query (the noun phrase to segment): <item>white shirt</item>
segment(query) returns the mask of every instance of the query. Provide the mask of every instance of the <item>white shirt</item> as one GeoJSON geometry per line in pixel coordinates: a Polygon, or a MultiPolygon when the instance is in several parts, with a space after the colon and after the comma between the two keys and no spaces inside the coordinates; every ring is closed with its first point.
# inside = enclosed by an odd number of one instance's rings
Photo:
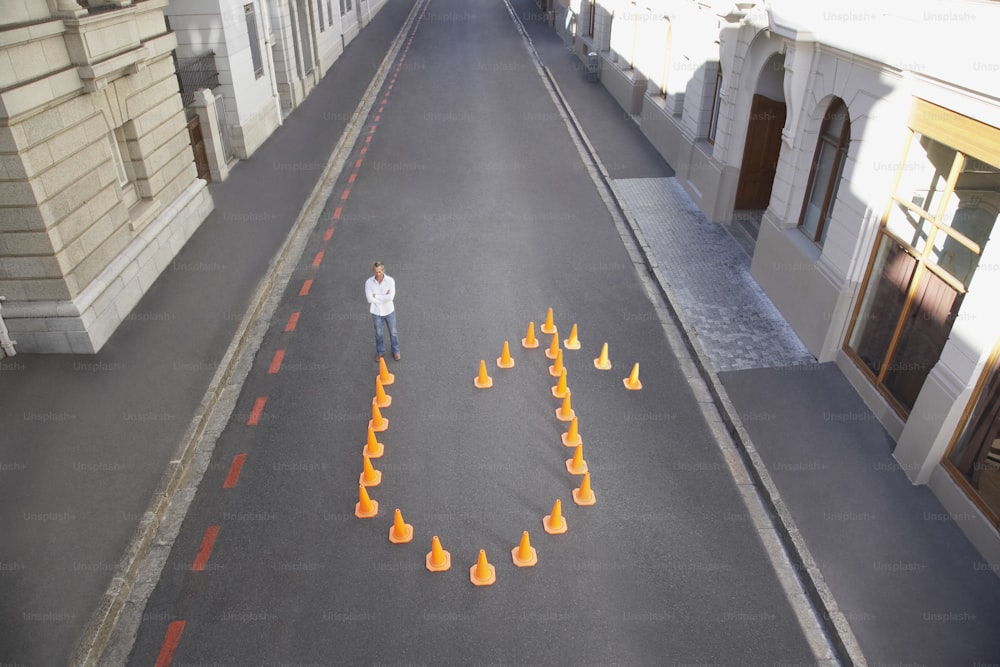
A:
{"type": "Polygon", "coordinates": [[[365,291],[367,300],[370,305],[370,313],[382,316],[386,316],[394,311],[395,282],[393,278],[385,273],[381,282],[377,281],[374,275],[368,278],[365,284],[365,291]]]}

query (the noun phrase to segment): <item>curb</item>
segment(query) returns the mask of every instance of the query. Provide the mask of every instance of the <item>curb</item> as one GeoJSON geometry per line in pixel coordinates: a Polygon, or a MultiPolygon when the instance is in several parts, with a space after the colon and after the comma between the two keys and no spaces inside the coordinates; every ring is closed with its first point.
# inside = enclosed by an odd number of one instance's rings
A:
{"type": "MultiPolygon", "coordinates": [[[[417,1],[411,10],[355,110],[314,188],[306,199],[291,230],[272,260],[268,271],[255,289],[248,308],[175,453],[154,491],[150,502],[119,562],[110,584],[77,641],[69,664],[82,667],[100,664],[117,633],[125,632],[117,626],[128,606],[144,607],[153,587],[139,593],[141,600],[131,597],[141,574],[154,575],[154,584],[206,466],[216,443],[230,417],[241,387],[251,368],[253,359],[269,325],[270,317],[279,302],[296,264],[349,155],[359,136],[369,113],[407,34],[425,2],[417,1]],[[153,558],[154,552],[166,546],[162,560],[153,558]]],[[[132,635],[125,650],[131,651],[132,635]]]]}
{"type": "Polygon", "coordinates": [[[609,200],[623,219],[639,252],[643,264],[652,276],[669,312],[678,325],[678,329],[692,359],[716,404],[723,423],[752,479],[753,485],[797,577],[798,582],[818,619],[828,642],[835,652],[837,660],[842,664],[866,667],[867,662],[847,619],[839,607],[768,471],[717,375],[708,364],[696,331],[675,306],[676,300],[669,282],[662,273],[655,258],[638,225],[557,83],[553,74],[543,63],[532,45],[530,37],[508,2],[508,9],[547,83],[555,93],[568,124],[584,148],[592,166],[596,168],[599,182],[610,194],[609,200]]]}
{"type": "Polygon", "coordinates": [[[732,438],[770,516],[774,527],[798,577],[800,583],[818,616],[841,664],[865,667],[867,662],[846,617],[839,607],[768,471],[717,375],[708,364],[696,331],[677,307],[670,283],[663,275],[655,258],[639,227],[557,84],[551,72],[543,66],[546,77],[556,92],[572,126],[598,170],[601,180],[610,193],[616,209],[626,222],[647,269],[653,277],[670,313],[679,325],[679,330],[692,359],[717,405],[727,431],[732,438]]]}

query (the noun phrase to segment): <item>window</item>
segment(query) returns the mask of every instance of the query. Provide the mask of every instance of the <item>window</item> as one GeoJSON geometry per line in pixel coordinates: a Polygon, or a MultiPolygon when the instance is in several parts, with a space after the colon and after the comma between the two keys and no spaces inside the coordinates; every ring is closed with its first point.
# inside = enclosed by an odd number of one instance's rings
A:
{"type": "MultiPolygon", "coordinates": [[[[298,30],[296,31],[294,22],[292,29],[293,41],[296,51],[301,47],[301,53],[305,74],[310,74],[314,68],[313,41],[309,23],[308,10],[306,0],[294,0],[294,8],[292,6],[293,0],[289,0],[290,16],[297,17],[298,30]]],[[[299,76],[302,77],[302,70],[298,69],[299,76]]]]}
{"type": "Polygon", "coordinates": [[[333,20],[334,16],[333,15],[332,0],[327,0],[326,10],[326,14],[328,21],[328,26],[331,27],[333,26],[333,20]]]}
{"type": "Polygon", "coordinates": [[[317,0],[316,16],[316,20],[319,26],[321,32],[325,31],[325,25],[323,21],[323,0],[317,0]]]}
{"type": "Polygon", "coordinates": [[[988,364],[977,388],[976,397],[970,407],[968,417],[946,459],[945,469],[960,483],[977,503],[991,518],[995,526],[1000,527],[1000,344],[994,351],[992,363],[988,364]]]}
{"type": "Polygon", "coordinates": [[[244,6],[244,10],[252,61],[255,77],[258,79],[262,77],[264,73],[262,56],[259,41],[255,9],[252,3],[244,6]]]}
{"type": "MultiPolygon", "coordinates": [[[[875,250],[844,348],[901,416],[908,416],[932,367],[937,363],[976,270],[981,255],[1000,212],[1000,168],[970,156],[966,151],[993,144],[982,137],[1000,136],[1000,131],[918,100],[910,125],[924,125],[942,135],[952,146],[911,128],[904,160],[898,165],[896,185],[876,239],[875,250]]],[[[993,162],[1000,165],[1000,155],[993,155],[993,162]]]]}
{"type": "Polygon", "coordinates": [[[721,63],[716,63],[716,73],[715,84],[711,108],[709,116],[709,122],[707,134],[707,139],[709,143],[714,144],[718,125],[719,113],[721,105],[721,94],[723,77],[721,63]]]}
{"type": "Polygon", "coordinates": [[[340,0],[340,7],[341,15],[345,15],[352,10],[351,0],[340,0]]]}
{"type": "Polygon", "coordinates": [[[596,11],[596,0],[589,0],[588,5],[588,24],[587,33],[589,37],[593,38],[595,33],[596,11]]]}
{"type": "Polygon", "coordinates": [[[822,245],[825,239],[847,153],[850,137],[850,127],[849,114],[843,100],[837,99],[829,107],[825,113],[810,172],[809,180],[798,226],[813,241],[822,245]]]}
{"type": "Polygon", "coordinates": [[[137,203],[139,198],[135,186],[135,175],[134,170],[128,149],[124,127],[118,127],[109,132],[107,136],[118,178],[122,199],[130,208],[137,203]]]}

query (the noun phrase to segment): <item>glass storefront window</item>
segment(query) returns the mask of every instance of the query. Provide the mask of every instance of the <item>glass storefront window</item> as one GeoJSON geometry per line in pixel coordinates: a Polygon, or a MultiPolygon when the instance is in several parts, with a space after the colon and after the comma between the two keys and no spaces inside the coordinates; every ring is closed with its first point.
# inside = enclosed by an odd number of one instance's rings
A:
{"type": "Polygon", "coordinates": [[[947,469],[973,491],[973,495],[992,516],[994,525],[1000,524],[1000,365],[994,361],[992,370],[988,371],[971,413],[947,458],[947,469]]]}
{"type": "Polygon", "coordinates": [[[909,415],[931,369],[938,362],[1000,210],[1000,170],[915,130],[899,167],[897,188],[892,194],[877,240],[876,251],[845,346],[901,416],[909,415]]]}

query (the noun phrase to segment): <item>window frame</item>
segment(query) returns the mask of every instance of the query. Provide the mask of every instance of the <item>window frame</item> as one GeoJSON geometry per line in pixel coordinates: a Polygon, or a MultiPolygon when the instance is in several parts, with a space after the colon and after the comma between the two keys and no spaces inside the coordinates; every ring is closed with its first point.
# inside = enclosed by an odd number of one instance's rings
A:
{"type": "Polygon", "coordinates": [[[809,175],[797,226],[813,243],[823,246],[827,230],[827,224],[832,216],[832,210],[837,196],[850,142],[851,119],[848,107],[842,98],[835,98],[826,108],[813,156],[809,175]],[[812,203],[815,190],[817,170],[825,150],[833,151],[834,162],[824,189],[815,232],[811,234],[804,226],[809,205],[812,203]],[[844,120],[839,137],[834,141],[829,131],[834,112],[843,109],[844,120]]]}
{"type": "Polygon", "coordinates": [[[969,422],[980,410],[985,391],[995,382],[1000,374],[1000,338],[998,338],[978,379],[971,397],[953,434],[952,439],[941,461],[942,466],[945,470],[995,528],[1000,529],[1000,509],[993,506],[980,495],[979,491],[955,463],[952,459],[959,444],[964,442],[969,429],[975,426],[969,422]]]}

